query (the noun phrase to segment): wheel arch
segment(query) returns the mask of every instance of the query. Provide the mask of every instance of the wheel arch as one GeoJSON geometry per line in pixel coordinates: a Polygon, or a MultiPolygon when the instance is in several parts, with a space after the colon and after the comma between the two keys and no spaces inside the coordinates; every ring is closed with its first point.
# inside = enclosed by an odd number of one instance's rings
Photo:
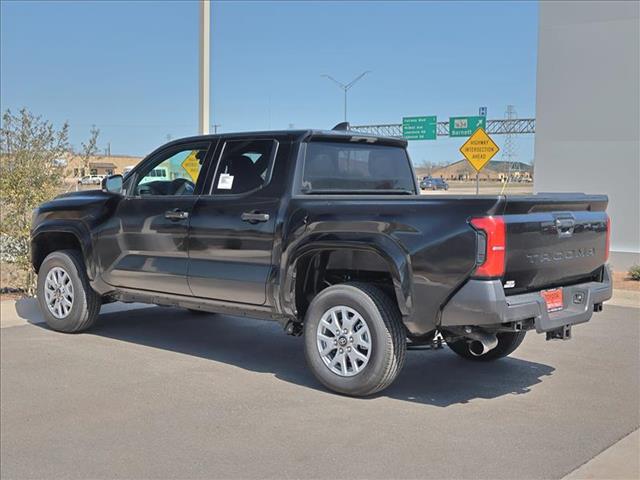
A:
{"type": "MultiPolygon", "coordinates": [[[[411,266],[409,256],[398,244],[385,237],[377,237],[368,242],[348,241],[311,241],[297,247],[285,260],[283,284],[280,294],[281,311],[290,316],[299,318],[303,316],[310,300],[300,296],[309,285],[311,272],[317,273],[327,269],[333,262],[347,258],[352,260],[344,263],[345,271],[350,275],[342,283],[349,281],[365,281],[369,280],[383,281],[388,285],[390,295],[397,304],[402,316],[408,316],[413,309],[411,277],[411,266]]],[[[316,284],[313,294],[316,294],[323,289],[316,284]]],[[[327,280],[324,276],[316,279],[316,281],[327,280]]]]}
{"type": "Polygon", "coordinates": [[[87,274],[90,279],[94,278],[95,267],[90,260],[91,256],[92,248],[91,240],[89,234],[82,229],[73,224],[56,224],[50,225],[40,226],[33,231],[31,237],[31,263],[37,274],[46,256],[55,251],[71,249],[80,251],[85,264],[87,274]]]}

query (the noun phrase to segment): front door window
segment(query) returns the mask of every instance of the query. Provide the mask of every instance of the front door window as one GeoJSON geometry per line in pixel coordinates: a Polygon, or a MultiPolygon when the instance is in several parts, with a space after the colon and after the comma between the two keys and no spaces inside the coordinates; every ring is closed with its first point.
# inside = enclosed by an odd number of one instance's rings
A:
{"type": "Polygon", "coordinates": [[[147,167],[141,174],[134,190],[134,195],[155,196],[184,195],[192,195],[194,191],[207,151],[207,147],[201,148],[189,148],[173,151],[147,167]]]}

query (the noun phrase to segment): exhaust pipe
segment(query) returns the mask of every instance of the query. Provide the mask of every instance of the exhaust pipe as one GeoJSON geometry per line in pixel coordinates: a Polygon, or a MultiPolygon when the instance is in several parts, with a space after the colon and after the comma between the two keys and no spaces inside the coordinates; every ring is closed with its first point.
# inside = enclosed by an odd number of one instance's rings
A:
{"type": "Polygon", "coordinates": [[[495,334],[491,334],[475,331],[467,335],[467,337],[470,341],[469,340],[468,346],[470,353],[475,356],[480,356],[485,354],[495,348],[498,344],[498,340],[495,334]]]}

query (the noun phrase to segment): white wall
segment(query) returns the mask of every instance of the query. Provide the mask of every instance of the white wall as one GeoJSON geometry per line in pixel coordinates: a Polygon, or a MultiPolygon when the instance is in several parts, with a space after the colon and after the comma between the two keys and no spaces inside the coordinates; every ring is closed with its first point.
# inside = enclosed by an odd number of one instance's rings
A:
{"type": "Polygon", "coordinates": [[[604,2],[570,1],[557,2],[543,1],[540,6],[536,117],[534,192],[552,191],[606,193],[610,200],[608,211],[612,221],[612,264],[615,269],[626,269],[633,263],[640,263],[640,3],[634,1],[604,2]]]}

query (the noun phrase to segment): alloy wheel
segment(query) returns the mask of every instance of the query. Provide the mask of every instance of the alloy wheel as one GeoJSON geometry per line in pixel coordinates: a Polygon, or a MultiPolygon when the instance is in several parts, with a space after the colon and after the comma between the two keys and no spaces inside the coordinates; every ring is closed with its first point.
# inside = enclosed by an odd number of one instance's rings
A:
{"type": "Polygon", "coordinates": [[[68,316],[73,306],[74,296],[74,291],[70,276],[62,267],[53,267],[47,274],[44,287],[45,301],[48,309],[53,316],[59,319],[62,319],[68,316]]]}
{"type": "Polygon", "coordinates": [[[372,344],[370,330],[364,317],[354,309],[347,306],[336,306],[327,310],[322,316],[317,329],[316,343],[318,351],[325,365],[334,373],[343,377],[353,376],[361,372],[366,366],[371,358],[372,344]]]}

